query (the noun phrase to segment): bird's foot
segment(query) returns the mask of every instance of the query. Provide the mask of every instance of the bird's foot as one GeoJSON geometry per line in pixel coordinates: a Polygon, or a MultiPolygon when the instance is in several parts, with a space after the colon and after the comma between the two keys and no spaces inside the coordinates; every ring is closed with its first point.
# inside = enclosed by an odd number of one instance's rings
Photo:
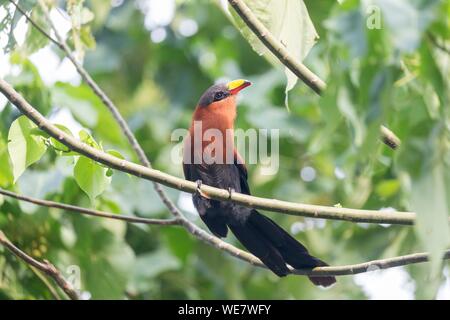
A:
{"type": "Polygon", "coordinates": [[[227,189],[229,194],[228,198],[231,200],[232,196],[232,195],[235,191],[235,189],[230,187],[227,189]]]}
{"type": "Polygon", "coordinates": [[[207,199],[211,199],[206,193],[201,190],[202,184],[202,179],[201,181],[200,179],[196,181],[197,186],[196,190],[196,194],[197,194],[202,197],[207,199]]]}

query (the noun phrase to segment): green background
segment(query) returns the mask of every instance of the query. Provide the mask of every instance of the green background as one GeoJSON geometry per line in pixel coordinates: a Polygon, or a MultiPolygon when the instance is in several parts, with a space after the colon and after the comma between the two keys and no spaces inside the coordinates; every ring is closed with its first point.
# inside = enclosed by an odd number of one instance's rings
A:
{"type": "MultiPolygon", "coordinates": [[[[448,215],[450,204],[450,153],[449,86],[450,64],[449,1],[375,1],[381,10],[381,29],[366,28],[368,1],[306,0],[306,5],[320,38],[304,63],[328,83],[328,88],[321,98],[300,81],[289,94],[289,112],[285,105],[285,77],[282,66],[272,64],[255,52],[216,1],[176,1],[174,15],[166,24],[159,26],[145,21],[149,9],[142,5],[145,1],[112,1],[119,6],[112,6],[109,1],[73,1],[90,9],[95,16],[79,30],[69,32],[69,45],[78,47],[77,54],[84,54],[84,66],[120,109],[155,168],[182,178],[181,166],[170,161],[171,150],[177,144],[170,140],[172,130],[189,126],[192,112],[202,92],[219,79],[246,78],[254,84],[244,91],[240,103],[236,128],[280,128],[280,169],[275,176],[262,176],[258,165],[249,165],[249,179],[253,195],[305,203],[368,209],[392,208],[418,212],[419,227],[369,225],[335,221],[318,221],[271,213],[267,213],[287,230],[297,231],[294,235],[316,255],[332,265],[345,265],[422,251],[438,252],[448,247],[448,215]],[[403,145],[394,152],[379,141],[378,129],[384,123],[400,137],[403,145]],[[182,27],[187,18],[196,22],[198,29],[193,35],[183,36],[182,27]],[[316,175],[312,182],[302,181],[300,173],[305,166],[314,168],[316,175]],[[157,28],[165,29],[166,38],[157,44],[151,40],[157,28]]],[[[37,207],[0,196],[0,228],[16,245],[37,258],[51,260],[67,277],[69,266],[78,265],[84,297],[130,299],[361,299],[371,297],[352,276],[339,277],[337,285],[327,290],[314,287],[305,277],[291,276],[280,279],[266,270],[253,267],[195,239],[182,228],[138,225],[65,213],[60,210],[37,207]]],[[[11,104],[0,110],[0,187],[37,197],[124,214],[155,218],[170,217],[149,183],[116,171],[100,196],[91,200],[80,188],[73,170],[76,158],[61,156],[50,147],[41,159],[29,167],[14,184],[10,157],[7,146],[11,124],[20,114],[11,104]]],[[[0,54],[13,65],[15,71],[1,72],[40,112],[49,117],[62,110],[69,110],[77,122],[106,150],[115,149],[132,161],[138,162],[108,111],[86,85],[67,81],[43,82],[43,72],[28,58],[47,45],[62,59],[64,55],[33,29],[27,31],[24,43],[16,43],[12,32],[20,17],[5,0],[0,5],[10,10],[9,15],[0,18],[0,37],[6,40],[0,54]]],[[[42,280],[28,267],[0,247],[0,299],[46,299],[52,297],[42,280]]],[[[445,279],[438,258],[434,264],[406,266],[406,290],[414,298],[433,298],[445,279]]],[[[45,29],[50,29],[33,0],[19,1],[45,29]]],[[[175,190],[166,189],[173,200],[187,211],[189,198],[175,190]]],[[[186,211],[187,218],[204,227],[195,215],[186,211]]],[[[240,246],[232,236],[226,240],[240,246]]],[[[67,5],[62,1],[59,5],[63,11],[67,5]]]]}

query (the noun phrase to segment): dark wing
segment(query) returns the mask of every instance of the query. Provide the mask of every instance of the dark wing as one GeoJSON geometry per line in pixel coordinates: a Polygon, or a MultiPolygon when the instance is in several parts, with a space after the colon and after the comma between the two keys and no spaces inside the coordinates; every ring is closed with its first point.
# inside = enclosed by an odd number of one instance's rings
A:
{"type": "MultiPolygon", "coordinates": [[[[219,237],[226,237],[228,230],[220,201],[209,199],[196,192],[192,197],[194,205],[198,211],[199,215],[202,220],[213,234],[219,237]]],[[[183,164],[183,169],[186,180],[194,181],[201,180],[204,185],[217,186],[218,181],[220,185],[220,179],[216,179],[208,173],[211,165],[195,164],[183,164]]]]}
{"type": "MultiPolygon", "coordinates": [[[[247,170],[240,156],[235,151],[233,164],[189,164],[183,163],[183,168],[184,174],[187,180],[194,181],[201,180],[203,184],[213,186],[218,188],[227,189],[231,188],[236,192],[250,194],[249,187],[247,181],[247,170]]],[[[228,230],[227,223],[233,220],[236,207],[233,203],[209,199],[199,194],[194,194],[193,199],[194,205],[198,211],[201,218],[208,227],[216,236],[225,237],[228,230]]]]}
{"type": "MultiPolygon", "coordinates": [[[[315,257],[311,256],[305,247],[270,219],[262,215],[256,210],[237,205],[231,202],[211,200],[196,194],[193,197],[194,203],[202,219],[208,227],[216,236],[225,237],[229,228],[243,245],[253,254],[260,258],[267,267],[279,276],[284,276],[290,273],[287,264],[300,269],[328,265],[315,257]]],[[[223,165],[214,164],[210,165],[200,164],[191,165],[183,164],[184,171],[186,179],[193,181],[200,180],[205,184],[225,189],[232,188],[237,192],[250,194],[247,178],[247,170],[239,154],[235,151],[233,164],[223,165]]],[[[326,287],[332,285],[336,280],[334,276],[309,277],[314,284],[326,287]]]]}
{"type": "Polygon", "coordinates": [[[243,160],[236,150],[235,149],[234,156],[234,165],[237,167],[239,175],[240,188],[240,192],[246,194],[250,195],[250,191],[248,183],[248,176],[247,169],[243,160]]]}

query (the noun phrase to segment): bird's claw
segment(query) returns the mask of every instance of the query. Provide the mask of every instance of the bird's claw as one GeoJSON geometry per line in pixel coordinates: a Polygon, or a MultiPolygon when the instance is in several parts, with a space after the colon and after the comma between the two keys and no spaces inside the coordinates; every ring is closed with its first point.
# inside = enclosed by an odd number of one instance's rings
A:
{"type": "Polygon", "coordinates": [[[197,192],[200,192],[201,191],[202,181],[203,180],[198,179],[200,180],[196,180],[197,190],[197,192]]]}
{"type": "Polygon", "coordinates": [[[202,184],[202,180],[198,179],[200,180],[196,180],[197,187],[196,190],[196,194],[197,194],[202,197],[207,199],[211,199],[206,193],[201,190],[202,184]]]}
{"type": "Polygon", "coordinates": [[[228,190],[229,196],[228,198],[231,199],[232,197],[232,195],[235,191],[235,189],[231,187],[230,187],[226,190],[228,190]]]}

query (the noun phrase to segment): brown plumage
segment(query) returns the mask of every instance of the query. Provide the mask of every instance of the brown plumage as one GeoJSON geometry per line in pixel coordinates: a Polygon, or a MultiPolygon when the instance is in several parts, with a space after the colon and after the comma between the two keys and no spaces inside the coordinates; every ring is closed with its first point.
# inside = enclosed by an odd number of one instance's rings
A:
{"type": "MultiPolygon", "coordinates": [[[[234,123],[236,116],[236,96],[239,91],[251,84],[246,80],[236,80],[225,84],[220,84],[210,87],[201,97],[193,115],[190,131],[184,142],[184,153],[183,168],[186,179],[212,186],[246,194],[250,194],[247,178],[247,170],[241,158],[234,147],[233,138],[234,123]],[[202,140],[203,135],[212,130],[211,137],[202,140]],[[205,157],[206,150],[211,157],[205,157]],[[223,136],[222,142],[217,132],[223,136]]],[[[230,202],[213,200],[206,194],[198,192],[192,196],[194,204],[198,211],[201,218],[214,235],[221,237],[226,237],[229,228],[243,246],[256,256],[271,270],[280,277],[290,273],[287,265],[300,269],[327,265],[326,263],[310,255],[305,247],[270,219],[262,215],[256,210],[230,202]]],[[[319,277],[309,277],[313,284],[328,287],[337,281],[334,277],[325,276],[319,277]]]]}

